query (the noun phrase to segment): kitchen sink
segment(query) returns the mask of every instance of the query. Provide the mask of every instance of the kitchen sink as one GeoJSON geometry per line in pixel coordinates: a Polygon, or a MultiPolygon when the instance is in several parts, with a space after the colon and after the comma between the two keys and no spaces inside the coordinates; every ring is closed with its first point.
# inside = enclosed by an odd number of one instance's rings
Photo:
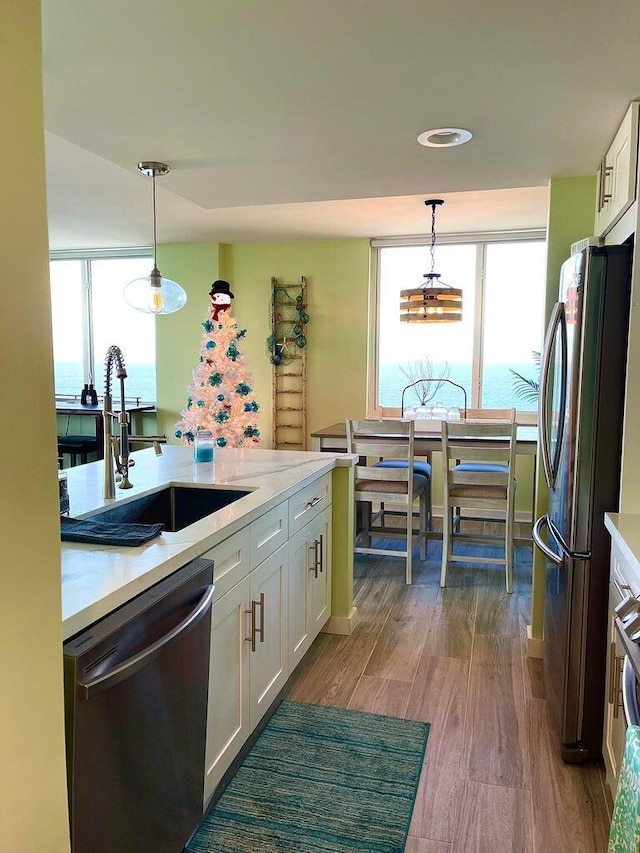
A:
{"type": "Polygon", "coordinates": [[[210,515],[249,494],[252,490],[246,490],[212,487],[169,486],[161,490],[108,508],[92,514],[91,519],[104,523],[134,523],[151,524],[162,523],[167,532],[176,532],[210,515]]]}

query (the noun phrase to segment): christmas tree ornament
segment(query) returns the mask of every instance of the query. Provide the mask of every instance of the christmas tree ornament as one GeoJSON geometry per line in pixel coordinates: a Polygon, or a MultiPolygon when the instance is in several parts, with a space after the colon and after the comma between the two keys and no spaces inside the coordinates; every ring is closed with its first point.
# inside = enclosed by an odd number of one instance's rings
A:
{"type": "Polygon", "coordinates": [[[209,293],[213,307],[212,318],[214,322],[218,322],[220,313],[224,311],[228,312],[230,308],[231,302],[234,296],[230,289],[230,284],[223,280],[215,280],[211,286],[209,293]]]}

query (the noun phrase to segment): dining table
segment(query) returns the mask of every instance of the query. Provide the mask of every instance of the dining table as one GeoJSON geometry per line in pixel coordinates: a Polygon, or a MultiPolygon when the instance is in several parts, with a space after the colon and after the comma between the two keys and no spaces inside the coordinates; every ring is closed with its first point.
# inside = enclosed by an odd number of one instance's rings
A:
{"type": "MultiPolygon", "coordinates": [[[[94,423],[97,446],[97,459],[104,459],[104,418],[103,405],[100,403],[96,405],[84,404],[77,400],[68,400],[56,399],[56,415],[67,416],[87,416],[93,419],[94,423]]],[[[132,416],[147,412],[157,411],[154,403],[137,402],[125,403],[125,408],[128,418],[130,429],[132,416]]],[[[111,413],[116,417],[121,411],[120,405],[114,402],[111,413]]]]}
{"type": "MultiPolygon", "coordinates": [[[[414,451],[416,456],[430,456],[431,453],[440,451],[442,446],[441,431],[441,421],[437,420],[416,421],[414,436],[414,451]]],[[[320,429],[311,433],[313,451],[346,452],[346,420],[320,429]]],[[[516,440],[516,455],[523,455],[536,457],[537,451],[538,430],[535,425],[518,424],[516,440]]],[[[490,423],[485,419],[467,419],[467,423],[490,423]]],[[[393,442],[393,437],[386,432],[383,439],[393,442]]],[[[488,439],[469,438],[468,443],[472,444],[476,441],[488,439]]],[[[406,441],[406,437],[398,435],[397,442],[406,441]]]]}
{"type": "MultiPolygon", "coordinates": [[[[442,451],[441,420],[416,420],[414,436],[414,455],[427,458],[431,464],[432,453],[442,451]]],[[[532,477],[532,491],[531,520],[535,521],[535,492],[538,434],[538,426],[518,423],[516,439],[516,456],[525,456],[532,457],[533,472],[532,477]]],[[[311,433],[313,451],[346,452],[347,447],[346,432],[346,421],[329,425],[311,433]]],[[[385,432],[383,438],[386,443],[401,442],[406,441],[406,436],[398,435],[397,439],[385,432]]],[[[487,419],[467,419],[467,423],[489,423],[487,419]]],[[[486,438],[470,438],[465,440],[471,445],[478,441],[486,441],[486,438]]],[[[526,536],[526,541],[531,542],[530,538],[526,536]]],[[[491,439],[497,441],[501,439],[491,439]]]]}

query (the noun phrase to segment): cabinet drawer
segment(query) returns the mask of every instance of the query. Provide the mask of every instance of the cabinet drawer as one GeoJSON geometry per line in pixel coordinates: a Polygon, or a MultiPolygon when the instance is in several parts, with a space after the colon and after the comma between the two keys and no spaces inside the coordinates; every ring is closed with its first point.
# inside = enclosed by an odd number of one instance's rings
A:
{"type": "Polygon", "coordinates": [[[312,483],[290,498],[288,503],[289,531],[290,538],[310,521],[322,512],[331,502],[331,474],[329,473],[312,483]]]}
{"type": "Polygon", "coordinates": [[[287,502],[284,502],[256,520],[250,526],[250,561],[252,570],[282,545],[287,542],[288,536],[287,502]]]}
{"type": "Polygon", "coordinates": [[[249,573],[251,568],[249,554],[249,533],[245,529],[233,535],[201,556],[213,560],[214,564],[213,580],[215,588],[214,601],[216,601],[249,573]]]}

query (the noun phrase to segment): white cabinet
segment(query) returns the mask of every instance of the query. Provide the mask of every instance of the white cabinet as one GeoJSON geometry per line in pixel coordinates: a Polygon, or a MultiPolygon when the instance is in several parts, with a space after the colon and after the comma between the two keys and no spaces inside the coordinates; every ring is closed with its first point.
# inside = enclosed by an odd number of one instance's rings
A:
{"type": "Polygon", "coordinates": [[[596,213],[595,220],[595,235],[604,236],[611,227],[615,224],[634,201],[636,196],[637,163],[638,159],[638,130],[639,102],[632,102],[624,118],[622,123],[600,165],[598,172],[596,213]]]}
{"type": "Polygon", "coordinates": [[[287,661],[287,586],[288,555],[286,543],[214,603],[212,611],[210,670],[205,765],[206,769],[204,799],[205,804],[235,756],[284,685],[288,676],[287,661]]]}
{"type": "Polygon", "coordinates": [[[250,575],[250,601],[247,614],[248,619],[247,632],[244,643],[249,655],[249,723],[253,730],[285,684],[288,674],[287,647],[287,600],[288,554],[286,543],[263,562],[250,575]]]}
{"type": "Polygon", "coordinates": [[[249,719],[249,696],[247,686],[249,660],[244,639],[247,621],[245,612],[249,604],[249,580],[248,576],[213,604],[212,617],[208,707],[206,739],[204,800],[205,805],[225,771],[250,734],[249,719]]]}
{"type": "Polygon", "coordinates": [[[292,537],[289,543],[289,592],[288,611],[289,627],[288,636],[289,664],[291,671],[298,664],[330,616],[331,610],[331,508],[327,507],[321,514],[311,521],[292,537]]]}
{"type": "Polygon", "coordinates": [[[212,616],[204,801],[205,808],[219,782],[248,738],[284,687],[289,676],[331,615],[331,477],[329,473],[315,481],[203,555],[214,561],[215,595],[212,616]]]}
{"type": "Polygon", "coordinates": [[[614,624],[614,608],[632,591],[627,581],[624,560],[616,545],[612,545],[609,596],[608,639],[607,654],[606,683],[603,746],[606,780],[613,799],[615,797],[625,743],[626,725],[621,696],[621,676],[625,653],[614,624]]]}

